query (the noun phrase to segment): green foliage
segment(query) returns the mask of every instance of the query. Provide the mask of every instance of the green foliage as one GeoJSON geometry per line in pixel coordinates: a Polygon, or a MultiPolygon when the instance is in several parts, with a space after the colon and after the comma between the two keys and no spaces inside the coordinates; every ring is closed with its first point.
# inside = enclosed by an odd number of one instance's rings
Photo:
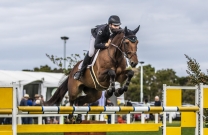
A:
{"type": "Polygon", "coordinates": [[[35,67],[33,70],[25,69],[21,70],[24,71],[37,72],[49,72],[58,73],[62,73],[63,72],[62,69],[53,68],[55,69],[53,69],[47,65],[43,65],[45,66],[40,66],[40,69],[39,67],[35,67]]]}
{"type": "Polygon", "coordinates": [[[55,56],[54,55],[50,55],[46,54],[46,55],[53,63],[54,64],[58,66],[59,68],[63,70],[63,74],[64,73],[67,75],[75,65],[75,63],[76,65],[79,60],[80,62],[80,58],[81,58],[79,54],[71,54],[71,56],[69,57],[64,58],[55,56]],[[63,67],[64,63],[63,65],[64,61],[66,61],[66,64],[68,64],[67,68],[65,70],[65,67],[63,67]]]}
{"type": "MultiPolygon", "coordinates": [[[[180,85],[179,80],[177,75],[176,77],[176,72],[171,69],[165,69],[159,70],[155,72],[155,68],[150,65],[145,65],[147,66],[143,66],[143,88],[144,98],[146,98],[150,100],[150,101],[154,101],[154,97],[157,95],[161,97],[162,96],[162,92],[163,84],[171,85],[175,86],[179,86],[180,85]]],[[[136,101],[140,101],[140,75],[141,77],[140,67],[134,70],[136,74],[135,75],[132,79],[131,84],[127,93],[126,92],[126,97],[131,98],[131,100],[136,101]]],[[[183,81],[183,84],[186,84],[186,82],[181,80],[182,83],[183,81]]]]}
{"type": "Polygon", "coordinates": [[[195,59],[190,58],[189,56],[185,54],[185,56],[188,60],[187,62],[188,68],[189,69],[185,71],[188,73],[190,81],[193,85],[199,85],[199,83],[208,84],[208,76],[206,75],[204,74],[206,73],[201,72],[200,66],[195,59]]]}

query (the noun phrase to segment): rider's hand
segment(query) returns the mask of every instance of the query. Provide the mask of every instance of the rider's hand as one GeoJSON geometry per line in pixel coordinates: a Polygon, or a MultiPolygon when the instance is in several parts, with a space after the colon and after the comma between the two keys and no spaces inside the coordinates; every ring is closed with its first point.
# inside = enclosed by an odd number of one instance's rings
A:
{"type": "Polygon", "coordinates": [[[109,45],[111,43],[111,39],[109,39],[108,42],[109,45]]]}
{"type": "Polygon", "coordinates": [[[111,40],[110,38],[106,44],[105,42],[105,47],[108,47],[110,45],[111,41],[111,40]]]}
{"type": "Polygon", "coordinates": [[[105,47],[108,47],[109,45],[109,43],[105,43],[105,47]]]}

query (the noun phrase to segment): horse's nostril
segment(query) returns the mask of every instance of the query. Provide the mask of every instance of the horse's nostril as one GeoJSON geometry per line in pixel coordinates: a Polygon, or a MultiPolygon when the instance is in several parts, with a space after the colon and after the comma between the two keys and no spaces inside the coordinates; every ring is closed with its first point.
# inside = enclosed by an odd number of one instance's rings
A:
{"type": "Polygon", "coordinates": [[[131,66],[134,68],[137,64],[133,62],[131,62],[131,66]]]}

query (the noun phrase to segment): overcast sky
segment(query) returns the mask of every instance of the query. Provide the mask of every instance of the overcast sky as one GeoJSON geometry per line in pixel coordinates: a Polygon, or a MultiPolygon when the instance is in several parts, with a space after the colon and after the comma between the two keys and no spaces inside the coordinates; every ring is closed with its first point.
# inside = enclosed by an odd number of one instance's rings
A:
{"type": "Polygon", "coordinates": [[[208,58],[206,55],[208,52],[208,7],[207,9],[208,1],[206,0],[186,0],[182,1],[170,0],[131,0],[127,1],[115,0],[104,0],[106,1],[90,0],[35,0],[31,1],[27,0],[0,0],[0,69],[1,70],[13,70],[32,69],[41,65],[47,64],[52,67],[57,67],[44,55],[47,53],[62,57],[63,55],[63,40],[60,39],[61,36],[67,36],[71,38],[67,41],[67,55],[74,54],[75,53],[82,54],[84,50],[89,50],[90,29],[96,25],[106,23],[110,15],[118,15],[121,19],[122,27],[128,26],[129,29],[134,29],[140,24],[140,30],[137,34],[139,41],[137,54],[138,54],[139,61],[143,61],[147,64],[151,64],[157,70],[171,68],[176,72],[178,76],[186,76],[187,60],[184,55],[185,54],[195,59],[200,63],[202,71],[205,72],[208,67],[208,58]]]}

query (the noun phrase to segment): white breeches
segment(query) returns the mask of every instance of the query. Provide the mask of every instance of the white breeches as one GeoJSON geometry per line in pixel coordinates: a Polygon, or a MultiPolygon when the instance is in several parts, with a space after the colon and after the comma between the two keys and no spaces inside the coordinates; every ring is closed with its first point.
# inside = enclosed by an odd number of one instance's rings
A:
{"type": "Polygon", "coordinates": [[[95,44],[95,39],[91,34],[90,41],[89,54],[88,52],[89,57],[92,57],[95,51],[94,42],[95,44]]]}
{"type": "MultiPolygon", "coordinates": [[[[92,57],[95,51],[94,42],[95,44],[95,39],[91,34],[90,40],[90,44],[89,51],[88,50],[89,54],[88,52],[89,57],[92,57]]],[[[80,70],[82,66],[83,61],[79,64],[78,69],[80,70]]]]}

